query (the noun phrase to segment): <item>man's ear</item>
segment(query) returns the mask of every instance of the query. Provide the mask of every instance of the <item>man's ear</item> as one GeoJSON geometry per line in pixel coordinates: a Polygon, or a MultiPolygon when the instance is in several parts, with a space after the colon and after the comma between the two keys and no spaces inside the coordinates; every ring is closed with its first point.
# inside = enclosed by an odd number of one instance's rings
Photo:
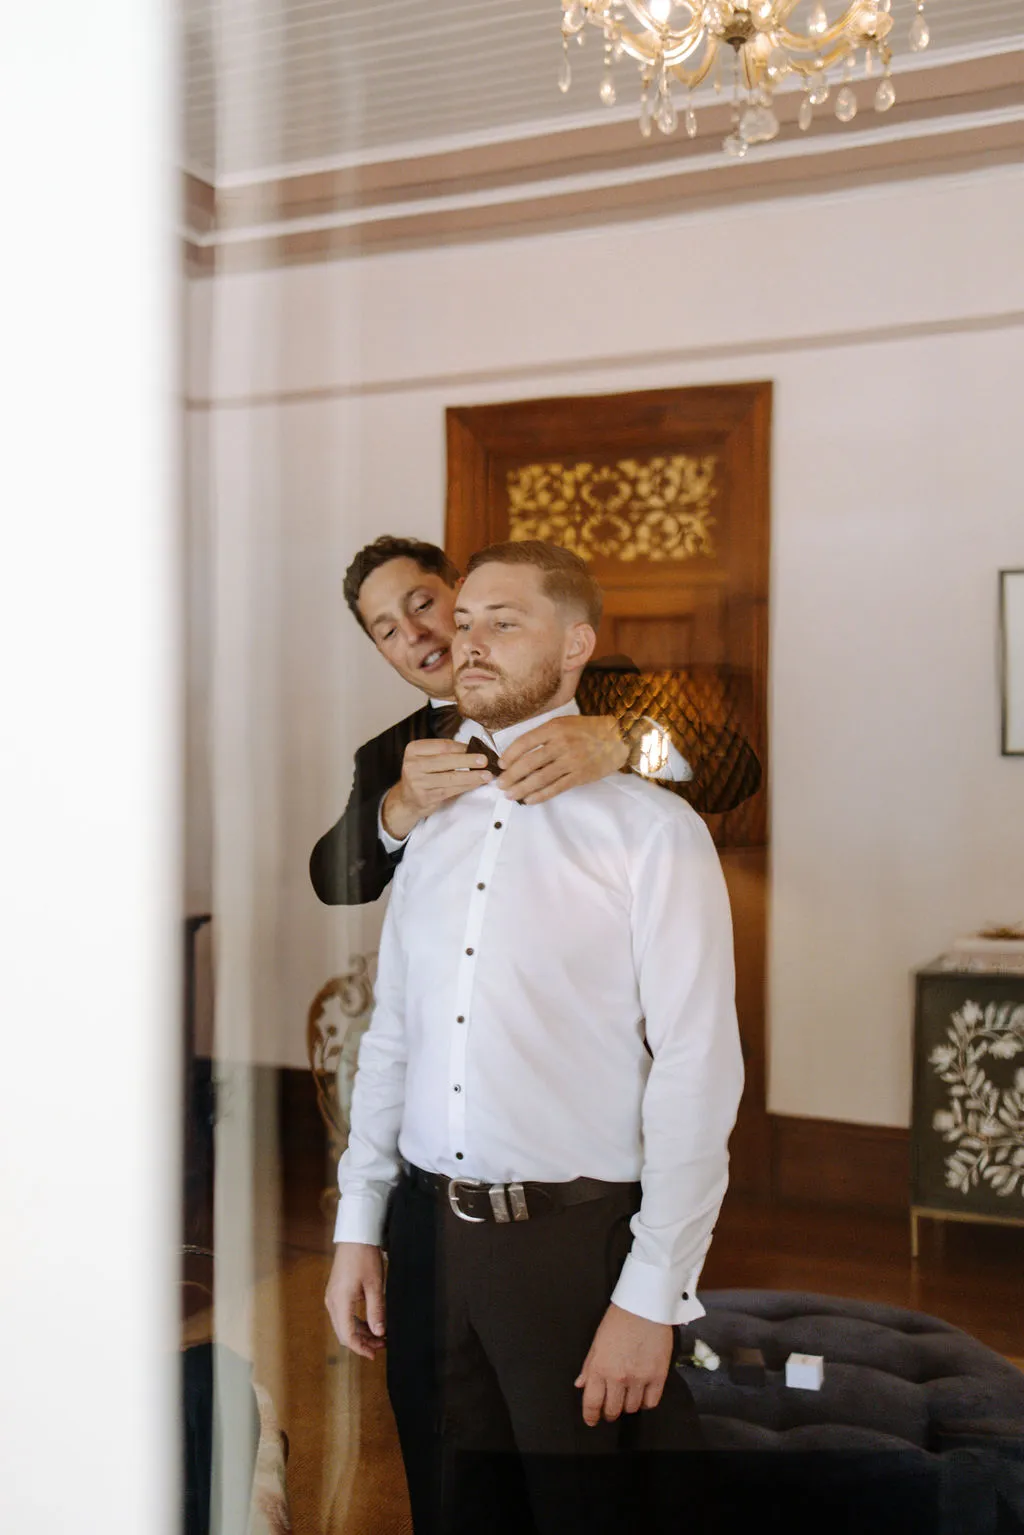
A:
{"type": "Polygon", "coordinates": [[[589,661],[595,649],[597,637],[593,627],[585,622],[577,622],[567,631],[564,658],[564,663],[566,671],[582,671],[589,661]]]}

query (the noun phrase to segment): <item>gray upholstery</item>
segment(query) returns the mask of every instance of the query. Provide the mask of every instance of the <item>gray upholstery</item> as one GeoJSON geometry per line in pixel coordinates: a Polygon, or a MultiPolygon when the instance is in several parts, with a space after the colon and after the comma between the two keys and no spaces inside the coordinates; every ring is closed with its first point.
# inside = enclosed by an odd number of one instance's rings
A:
{"type": "MultiPolygon", "coordinates": [[[[940,1320],[898,1308],[815,1295],[756,1291],[719,1291],[701,1295],[708,1316],[681,1331],[685,1356],[699,1337],[723,1358],[718,1373],[681,1366],[696,1400],[709,1448],[771,1503],[805,1486],[816,1487],[813,1520],[830,1519],[830,1533],[862,1525],[842,1522],[845,1508],[869,1496],[872,1483],[885,1488],[880,1511],[865,1517],[864,1529],[950,1530],[950,1535],[998,1535],[1024,1529],[1024,1373],[976,1340],[940,1320]],[[784,1362],[793,1351],[825,1357],[825,1384],[819,1393],[786,1388],[784,1362]],[[727,1376],[728,1356],[739,1345],[760,1348],[769,1374],[764,1387],[735,1385],[727,1376]]],[[[806,1527],[780,1516],[777,1528],[806,1527]]]]}

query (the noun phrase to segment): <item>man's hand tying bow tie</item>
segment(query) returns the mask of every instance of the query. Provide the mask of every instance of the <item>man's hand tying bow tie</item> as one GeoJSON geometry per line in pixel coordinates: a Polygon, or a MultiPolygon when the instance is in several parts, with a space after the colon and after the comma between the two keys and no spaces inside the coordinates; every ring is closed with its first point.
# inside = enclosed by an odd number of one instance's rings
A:
{"type": "Polygon", "coordinates": [[[405,749],[401,779],[386,795],[381,806],[381,818],[385,831],[398,841],[404,841],[418,822],[432,814],[443,805],[494,779],[488,767],[484,750],[470,752],[466,745],[446,739],[425,739],[411,742],[405,749]]]}
{"type": "Polygon", "coordinates": [[[502,754],[498,787],[512,799],[528,805],[540,804],[571,788],[596,781],[624,767],[630,754],[619,733],[617,721],[611,717],[564,715],[554,717],[517,738],[502,754]]]}
{"type": "Polygon", "coordinates": [[[498,787],[511,799],[530,806],[543,803],[568,789],[596,781],[626,766],[629,750],[622,740],[615,719],[610,717],[558,716],[516,738],[499,759],[491,747],[476,736],[466,745],[445,738],[447,728],[457,729],[461,721],[454,709],[447,719],[443,716],[435,723],[436,738],[411,742],[405,751],[401,781],[386,794],[380,810],[385,831],[398,841],[404,841],[418,821],[434,813],[441,806],[491,781],[499,770],[498,787]]]}

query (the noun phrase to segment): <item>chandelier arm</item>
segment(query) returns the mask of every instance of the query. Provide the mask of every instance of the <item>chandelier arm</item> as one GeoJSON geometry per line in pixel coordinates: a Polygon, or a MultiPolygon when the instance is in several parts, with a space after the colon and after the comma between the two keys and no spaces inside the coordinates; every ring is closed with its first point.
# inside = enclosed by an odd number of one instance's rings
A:
{"type": "MultiPolygon", "coordinates": [[[[679,5],[690,14],[690,22],[684,27],[670,30],[655,23],[646,5],[637,4],[637,0],[623,0],[625,7],[641,29],[639,34],[619,28],[618,34],[625,51],[637,61],[647,63],[659,61],[663,58],[670,63],[679,62],[692,53],[699,43],[705,28],[701,9],[689,0],[679,0],[679,5]]],[[[606,18],[603,12],[588,12],[588,20],[604,29],[606,18]]]]}
{"type": "Polygon", "coordinates": [[[625,53],[635,61],[644,64],[660,63],[663,58],[667,67],[675,67],[681,64],[696,51],[700,44],[703,31],[703,23],[698,19],[685,31],[671,33],[671,41],[653,40],[650,33],[640,34],[622,31],[618,35],[625,53]]]}
{"type": "Polygon", "coordinates": [[[664,50],[664,59],[667,67],[677,67],[694,54],[700,45],[702,32],[698,30],[694,36],[675,45],[670,49],[664,50]]]}
{"type": "Polygon", "coordinates": [[[681,84],[690,90],[696,89],[706,79],[712,68],[719,51],[719,40],[709,33],[705,53],[700,63],[694,70],[689,72],[675,66],[673,72],[681,84]]]}
{"type": "MultiPolygon", "coordinates": [[[[804,76],[810,76],[823,73],[844,59],[851,56],[855,51],[847,41],[840,39],[832,48],[825,51],[819,49],[813,54],[805,57],[791,56],[789,62],[791,71],[804,76]]],[[[782,47],[788,47],[787,43],[783,42],[782,47]]]]}
{"type": "Polygon", "coordinates": [[[799,52],[821,52],[841,41],[849,47],[867,46],[879,42],[889,29],[879,27],[875,33],[868,34],[853,25],[861,14],[859,8],[854,6],[819,36],[812,38],[785,27],[776,28],[780,45],[788,50],[799,52]]]}
{"type": "MultiPolygon", "coordinates": [[[[623,0],[624,6],[644,31],[651,31],[653,19],[647,5],[638,3],[638,0],[623,0]]],[[[690,25],[682,30],[688,32],[693,26],[702,27],[701,7],[692,0],[677,0],[678,8],[687,10],[690,14],[692,19],[690,25]]]]}
{"type": "Polygon", "coordinates": [[[619,35],[624,54],[636,62],[645,65],[654,65],[660,60],[660,50],[646,38],[622,31],[619,35]]]}

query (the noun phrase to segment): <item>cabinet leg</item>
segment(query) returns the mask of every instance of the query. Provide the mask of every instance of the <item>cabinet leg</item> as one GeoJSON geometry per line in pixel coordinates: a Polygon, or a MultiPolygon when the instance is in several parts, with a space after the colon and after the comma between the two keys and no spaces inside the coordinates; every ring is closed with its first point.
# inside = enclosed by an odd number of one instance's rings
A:
{"type": "Polygon", "coordinates": [[[919,1259],[919,1218],[917,1210],[912,1210],[910,1215],[911,1231],[911,1257],[914,1262],[919,1259]]]}

